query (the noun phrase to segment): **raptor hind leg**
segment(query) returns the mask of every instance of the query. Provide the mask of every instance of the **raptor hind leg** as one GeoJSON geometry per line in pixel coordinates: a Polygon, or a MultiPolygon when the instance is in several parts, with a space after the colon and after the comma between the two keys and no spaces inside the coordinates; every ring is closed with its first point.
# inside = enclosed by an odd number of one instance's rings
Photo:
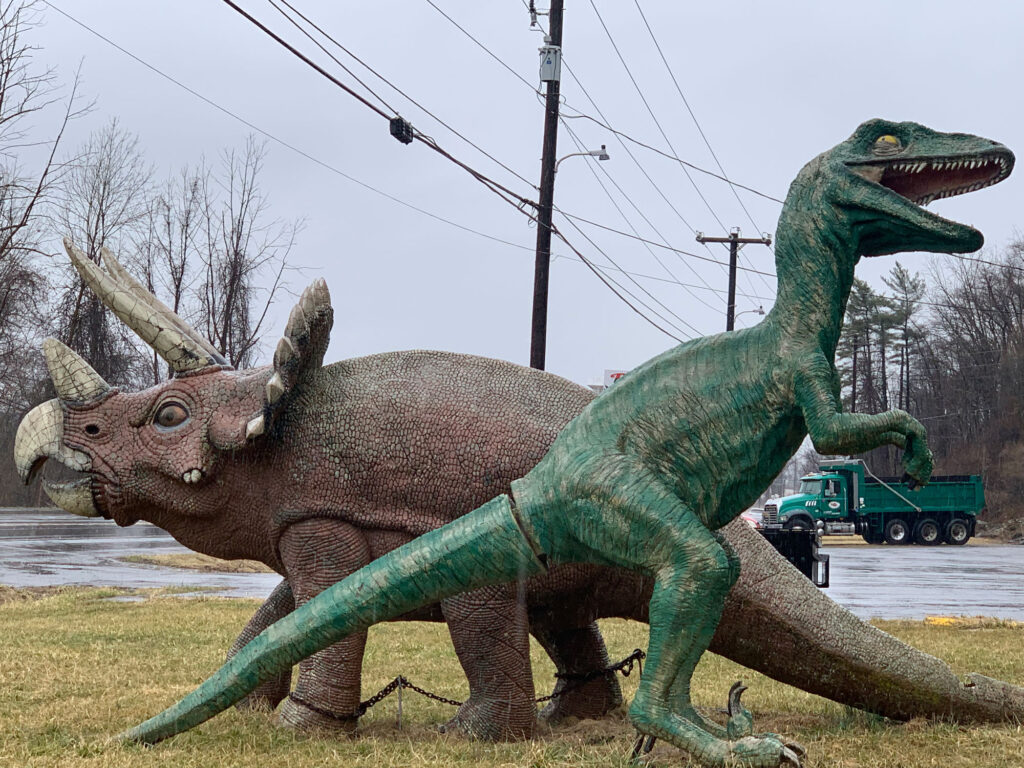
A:
{"type": "MultiPolygon", "coordinates": [[[[689,699],[689,682],[699,659],[709,645],[722,612],[727,595],[738,575],[733,561],[701,519],[652,473],[622,456],[619,461],[600,459],[578,469],[579,477],[599,479],[599,483],[578,484],[570,490],[572,498],[560,504],[561,514],[553,510],[544,518],[553,556],[562,561],[584,561],[628,567],[652,574],[655,581],[649,610],[650,636],[645,672],[628,713],[639,732],[662,739],[688,752],[700,764],[717,768],[729,765],[764,768],[799,764],[798,756],[773,737],[724,740],[684,716],[693,707],[689,699]]],[[[525,488],[524,498],[529,502],[531,489],[525,488]]]]}
{"type": "Polygon", "coordinates": [[[610,664],[604,640],[595,621],[582,627],[554,628],[545,623],[534,622],[532,626],[532,633],[555,664],[560,676],[553,691],[555,697],[541,710],[540,719],[554,725],[570,717],[585,719],[596,719],[619,707],[623,700],[619,684],[614,671],[580,683],[580,676],[605,668],[610,664]]]}

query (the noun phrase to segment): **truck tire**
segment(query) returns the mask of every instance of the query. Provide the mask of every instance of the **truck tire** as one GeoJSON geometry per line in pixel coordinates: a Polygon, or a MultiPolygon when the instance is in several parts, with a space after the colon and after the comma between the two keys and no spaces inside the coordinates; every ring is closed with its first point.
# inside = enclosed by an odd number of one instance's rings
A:
{"type": "Polygon", "coordinates": [[[869,544],[879,544],[884,541],[884,537],[869,529],[865,529],[861,537],[869,544]]]}
{"type": "Polygon", "coordinates": [[[934,546],[942,543],[943,539],[943,532],[936,520],[929,518],[923,518],[917,525],[914,534],[914,539],[915,543],[925,546],[934,546]]]}
{"type": "Polygon", "coordinates": [[[953,545],[963,545],[970,539],[970,526],[968,522],[961,518],[953,518],[946,527],[945,536],[946,543],[953,545]]]}
{"type": "Polygon", "coordinates": [[[805,516],[793,517],[785,523],[783,527],[787,530],[813,530],[814,526],[812,520],[805,516]]]}
{"type": "Polygon", "coordinates": [[[884,537],[886,542],[893,545],[902,545],[910,543],[912,536],[912,530],[909,524],[901,518],[893,518],[885,523],[884,530],[884,537]]]}

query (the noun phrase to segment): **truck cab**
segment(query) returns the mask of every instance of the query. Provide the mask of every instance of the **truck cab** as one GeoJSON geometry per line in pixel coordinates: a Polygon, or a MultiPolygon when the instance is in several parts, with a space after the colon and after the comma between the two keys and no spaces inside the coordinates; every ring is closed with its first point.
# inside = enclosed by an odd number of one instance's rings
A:
{"type": "Polygon", "coordinates": [[[858,507],[856,490],[859,485],[857,473],[821,471],[803,476],[797,493],[771,501],[765,507],[766,524],[778,524],[789,530],[814,529],[820,520],[826,529],[829,533],[855,533],[855,526],[848,520],[858,507]]]}

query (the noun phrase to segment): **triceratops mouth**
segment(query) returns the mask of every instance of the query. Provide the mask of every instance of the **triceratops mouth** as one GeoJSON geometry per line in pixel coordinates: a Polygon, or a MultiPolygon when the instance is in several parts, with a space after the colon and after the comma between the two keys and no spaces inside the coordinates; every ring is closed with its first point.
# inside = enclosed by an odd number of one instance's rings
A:
{"type": "MultiPolygon", "coordinates": [[[[87,454],[64,444],[63,421],[63,410],[58,400],[50,400],[31,410],[20,423],[16,434],[14,450],[16,467],[23,482],[29,485],[49,459],[53,459],[61,465],[76,472],[88,472],[92,467],[92,460],[87,454]]],[[[74,514],[90,517],[101,516],[94,499],[91,476],[68,483],[56,483],[44,480],[44,490],[58,506],[74,514]]]]}
{"type": "Polygon", "coordinates": [[[42,484],[44,491],[54,504],[64,510],[73,514],[86,517],[96,517],[103,516],[95,502],[92,487],[92,478],[84,477],[77,480],[64,482],[53,482],[43,479],[42,484]]]}
{"type": "Polygon", "coordinates": [[[968,156],[947,156],[881,160],[850,164],[850,169],[862,177],[875,182],[918,205],[926,205],[935,200],[975,191],[998,183],[1008,177],[1014,164],[1013,153],[1002,147],[995,147],[990,151],[972,154],[968,156]]]}

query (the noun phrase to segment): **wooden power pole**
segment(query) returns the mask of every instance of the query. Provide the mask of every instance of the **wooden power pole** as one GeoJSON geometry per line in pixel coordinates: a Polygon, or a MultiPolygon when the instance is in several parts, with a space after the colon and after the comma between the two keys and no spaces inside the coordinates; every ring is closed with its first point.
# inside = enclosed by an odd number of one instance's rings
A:
{"type": "Polygon", "coordinates": [[[560,92],[560,64],[562,37],[563,0],[551,0],[548,34],[545,39],[545,45],[541,50],[541,79],[546,81],[546,99],[541,176],[538,213],[532,318],[530,366],[541,370],[545,369],[549,271],[552,229],[552,218],[560,92]]]}
{"type": "Polygon", "coordinates": [[[739,230],[735,229],[726,237],[706,237],[702,233],[698,233],[696,238],[699,243],[728,243],[730,252],[727,308],[726,319],[726,330],[731,332],[734,328],[736,295],[736,277],[739,246],[745,244],[759,244],[770,245],[772,241],[769,235],[758,238],[743,238],[739,236],[739,230]]]}

